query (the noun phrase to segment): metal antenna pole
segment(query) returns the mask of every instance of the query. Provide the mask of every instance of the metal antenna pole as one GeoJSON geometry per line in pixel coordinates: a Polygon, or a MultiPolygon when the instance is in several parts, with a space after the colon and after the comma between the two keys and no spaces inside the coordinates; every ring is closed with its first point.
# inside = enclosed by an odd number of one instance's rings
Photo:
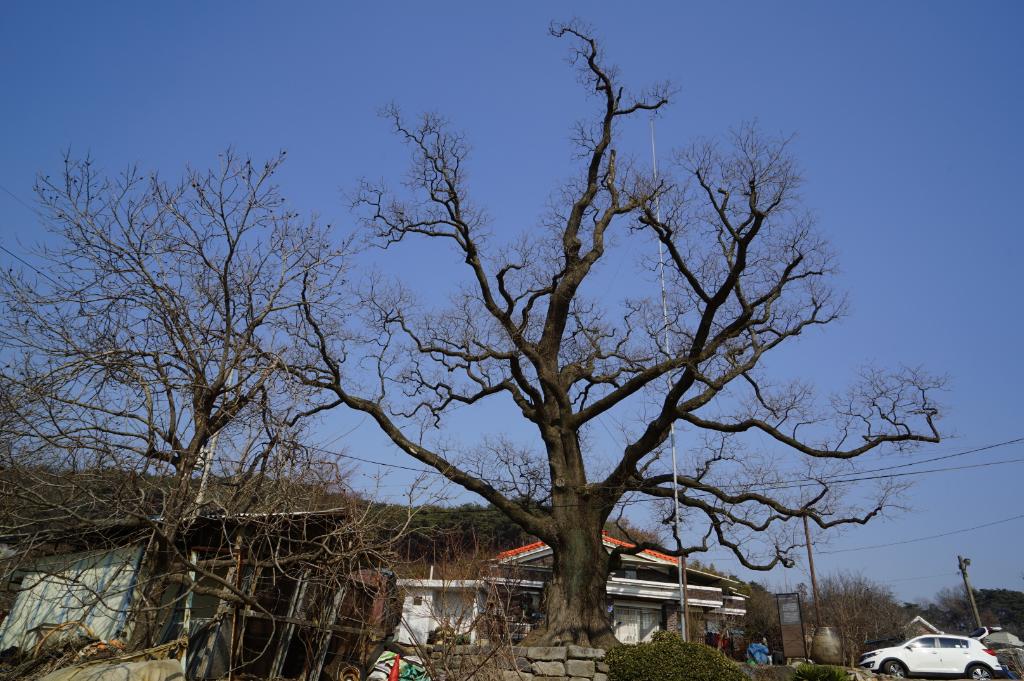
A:
{"type": "MultiPolygon", "coordinates": [[[[212,435],[210,439],[202,449],[201,454],[203,458],[203,468],[199,488],[197,492],[194,504],[194,513],[198,513],[199,508],[205,500],[205,495],[220,432],[219,430],[212,435]]],[[[237,368],[232,368],[228,378],[228,384],[233,384],[237,376],[237,368]]],[[[227,389],[233,387],[229,385],[227,389]]]]}
{"type": "Polygon", "coordinates": [[[199,488],[196,495],[194,504],[195,508],[193,512],[198,513],[200,506],[205,502],[205,495],[211,470],[217,442],[219,431],[217,431],[204,446],[201,451],[203,459],[203,465],[199,488]]]}
{"type": "MultiPolygon", "coordinates": [[[[683,639],[687,640],[688,605],[686,571],[686,559],[682,552],[683,548],[680,531],[680,510],[678,486],[678,470],[675,428],[674,421],[670,424],[670,444],[673,479],[673,493],[674,511],[673,532],[678,553],[678,586],[680,594],[680,633],[683,639]]],[[[663,352],[669,357],[671,350],[665,273],[664,248],[662,241],[658,238],[659,270],[662,312],[664,325],[663,352]]],[[[656,184],[658,180],[658,170],[656,153],[654,117],[651,117],[650,125],[653,176],[656,184]]],[[[655,217],[660,221],[660,196],[655,194],[655,217]]]]}

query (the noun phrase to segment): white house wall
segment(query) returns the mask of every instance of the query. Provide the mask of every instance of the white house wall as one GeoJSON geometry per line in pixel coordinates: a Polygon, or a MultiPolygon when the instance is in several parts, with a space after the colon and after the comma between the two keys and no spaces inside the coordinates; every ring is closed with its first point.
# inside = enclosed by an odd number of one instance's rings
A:
{"type": "MultiPolygon", "coordinates": [[[[431,632],[442,626],[450,628],[457,634],[468,634],[471,642],[475,639],[474,623],[482,609],[479,591],[473,582],[458,583],[445,585],[439,580],[431,580],[439,583],[418,585],[407,583],[403,584],[405,595],[402,618],[397,638],[401,642],[407,644],[425,644],[431,632]]],[[[412,582],[429,580],[407,580],[412,582]]]]}
{"type": "MultiPolygon", "coordinates": [[[[402,620],[398,636],[399,641],[406,644],[426,643],[431,632],[445,624],[459,634],[468,634],[471,642],[476,640],[476,632],[471,628],[483,608],[484,581],[471,581],[445,582],[441,580],[401,580],[400,584],[405,591],[402,620]]],[[[615,615],[615,631],[620,638],[630,638],[631,627],[638,628],[636,634],[642,640],[650,637],[653,630],[649,625],[652,615],[633,622],[634,610],[657,612],[660,624],[661,609],[665,603],[677,603],[679,598],[678,586],[670,583],[616,578],[609,579],[607,590],[615,615]]],[[[745,612],[745,598],[733,595],[724,595],[721,589],[715,587],[689,586],[689,605],[713,614],[742,616],[745,612]],[[705,597],[693,597],[694,591],[705,597]]],[[[514,582],[520,588],[541,591],[543,582],[514,582]]]]}
{"type": "Polygon", "coordinates": [[[399,642],[407,644],[425,644],[430,632],[436,625],[433,615],[432,604],[433,595],[428,590],[422,589],[417,590],[407,589],[404,601],[401,621],[397,638],[399,642]],[[417,597],[421,603],[416,604],[417,597]]]}

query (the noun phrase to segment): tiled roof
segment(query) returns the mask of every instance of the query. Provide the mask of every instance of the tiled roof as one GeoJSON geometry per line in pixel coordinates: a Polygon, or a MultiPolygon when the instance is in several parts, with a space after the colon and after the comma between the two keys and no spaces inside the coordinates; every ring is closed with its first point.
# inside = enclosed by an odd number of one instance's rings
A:
{"type": "MultiPolygon", "coordinates": [[[[510,558],[544,548],[546,548],[546,543],[539,541],[502,552],[496,556],[500,560],[510,558]]],[[[651,550],[643,550],[638,553],[675,566],[679,560],[663,553],[651,550]]],[[[609,545],[630,548],[635,546],[635,544],[612,537],[606,531],[602,533],[605,545],[609,545]]]]}

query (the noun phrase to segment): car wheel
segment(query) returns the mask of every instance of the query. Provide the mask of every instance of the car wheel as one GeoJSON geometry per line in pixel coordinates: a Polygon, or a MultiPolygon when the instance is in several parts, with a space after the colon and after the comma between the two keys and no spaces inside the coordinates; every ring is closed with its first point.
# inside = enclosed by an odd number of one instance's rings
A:
{"type": "Polygon", "coordinates": [[[907,673],[907,668],[901,663],[894,660],[890,660],[883,664],[881,669],[884,674],[901,678],[906,677],[907,673]]]}
{"type": "Polygon", "coordinates": [[[982,665],[970,665],[966,671],[966,676],[971,679],[984,680],[988,680],[993,678],[992,673],[988,668],[982,665]]]}

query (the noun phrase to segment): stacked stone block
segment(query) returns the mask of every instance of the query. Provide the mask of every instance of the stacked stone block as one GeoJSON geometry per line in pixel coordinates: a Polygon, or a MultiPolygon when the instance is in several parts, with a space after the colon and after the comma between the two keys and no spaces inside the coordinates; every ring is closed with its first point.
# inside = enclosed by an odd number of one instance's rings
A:
{"type": "MultiPolygon", "coordinates": [[[[605,650],[571,645],[566,647],[514,647],[495,650],[485,646],[457,646],[446,649],[435,645],[431,650],[431,659],[439,663],[444,655],[447,659],[444,665],[447,669],[480,669],[474,676],[482,681],[608,681],[608,665],[604,662],[605,650]]],[[[440,681],[462,681],[457,678],[448,678],[440,681]]]]}

